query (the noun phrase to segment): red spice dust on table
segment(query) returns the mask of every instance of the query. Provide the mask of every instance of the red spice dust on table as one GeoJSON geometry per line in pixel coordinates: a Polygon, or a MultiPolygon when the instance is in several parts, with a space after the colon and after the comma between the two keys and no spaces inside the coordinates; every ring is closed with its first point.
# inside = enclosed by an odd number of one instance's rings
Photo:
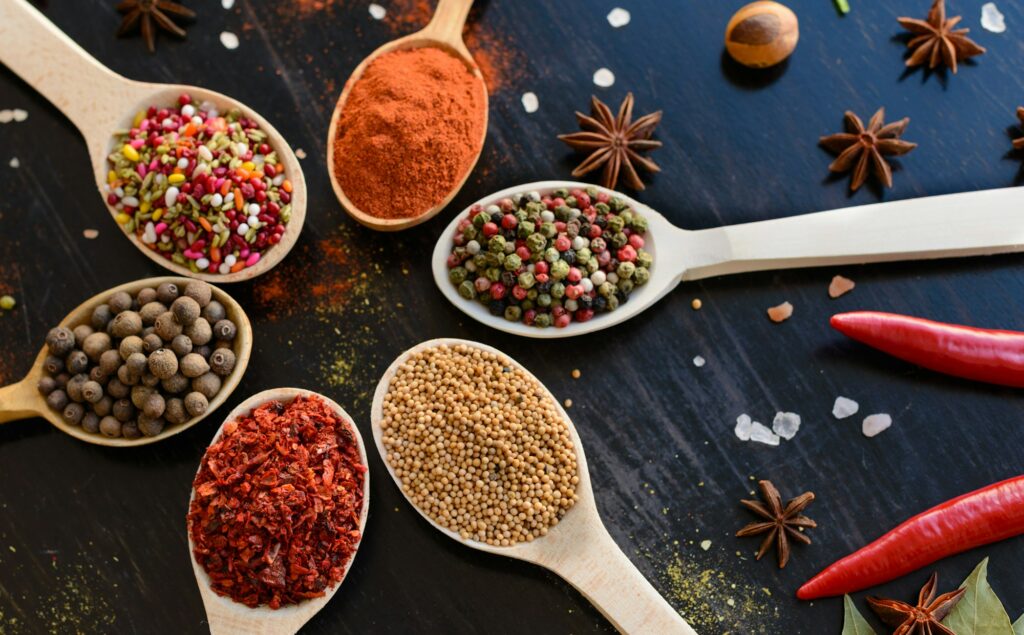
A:
{"type": "Polygon", "coordinates": [[[221,437],[207,449],[194,482],[188,521],[195,559],[209,575],[213,591],[251,607],[266,605],[273,609],[323,595],[327,589],[341,581],[361,539],[360,527],[366,466],[362,464],[350,422],[343,420],[322,398],[301,396],[286,404],[275,401],[264,404],[236,421],[225,423],[221,437]]]}

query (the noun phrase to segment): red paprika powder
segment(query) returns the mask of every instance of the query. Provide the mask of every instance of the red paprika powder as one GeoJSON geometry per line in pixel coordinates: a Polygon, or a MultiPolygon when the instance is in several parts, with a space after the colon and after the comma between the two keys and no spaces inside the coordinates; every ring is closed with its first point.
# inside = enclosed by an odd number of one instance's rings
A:
{"type": "Polygon", "coordinates": [[[334,171],[339,184],[351,202],[363,212],[379,218],[406,218],[419,216],[439,204],[470,170],[482,144],[486,114],[486,93],[484,84],[456,56],[437,48],[426,47],[387,53],[373,61],[353,86],[344,105],[334,142],[334,171]]]}
{"type": "Polygon", "coordinates": [[[350,423],[341,418],[329,404],[316,397],[299,396],[289,403],[269,402],[225,426],[219,439],[208,448],[193,484],[194,492],[187,520],[195,559],[209,575],[213,591],[251,607],[265,605],[273,609],[323,595],[326,589],[340,582],[359,543],[365,471],[350,423]]]}

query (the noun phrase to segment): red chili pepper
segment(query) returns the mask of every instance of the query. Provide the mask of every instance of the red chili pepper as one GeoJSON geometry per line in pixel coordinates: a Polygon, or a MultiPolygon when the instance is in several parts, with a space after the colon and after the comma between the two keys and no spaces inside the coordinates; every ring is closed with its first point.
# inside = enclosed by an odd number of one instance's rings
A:
{"type": "Polygon", "coordinates": [[[1015,387],[1024,387],[1024,333],[1006,330],[990,330],[936,322],[919,318],[885,313],[864,311],[833,315],[830,325],[845,335],[903,360],[941,373],[983,382],[1015,387]]]}
{"type": "Polygon", "coordinates": [[[981,546],[1024,534],[1024,474],[983,488],[938,505],[908,520],[867,546],[831,565],[802,586],[797,593],[798,598],[807,600],[850,593],[890,581],[946,557],[981,546]]]}

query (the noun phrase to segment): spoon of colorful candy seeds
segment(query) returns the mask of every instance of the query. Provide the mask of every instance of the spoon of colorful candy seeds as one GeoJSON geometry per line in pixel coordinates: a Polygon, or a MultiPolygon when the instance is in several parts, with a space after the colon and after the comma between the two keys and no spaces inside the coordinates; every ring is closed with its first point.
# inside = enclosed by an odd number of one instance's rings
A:
{"type": "Polygon", "coordinates": [[[25,0],[10,0],[0,3],[0,60],[66,114],[85,137],[97,184],[115,220],[141,252],[173,273],[225,284],[250,279],[272,268],[289,252],[302,228],[306,207],[306,186],[298,160],[282,136],[255,111],[217,92],[196,87],[131,81],[107,69],[59,30],[25,0]]]}
{"type": "Polygon", "coordinates": [[[607,328],[635,316],[674,289],[682,281],[761,270],[993,254],[1024,251],[1024,228],[1018,218],[1024,195],[1019,187],[980,191],[881,203],[704,230],[685,230],[675,227],[664,216],[631,198],[607,189],[577,182],[545,181],[512,187],[482,199],[455,217],[437,241],[431,261],[436,285],[453,304],[473,319],[508,333],[537,338],[569,337],[607,328]]]}

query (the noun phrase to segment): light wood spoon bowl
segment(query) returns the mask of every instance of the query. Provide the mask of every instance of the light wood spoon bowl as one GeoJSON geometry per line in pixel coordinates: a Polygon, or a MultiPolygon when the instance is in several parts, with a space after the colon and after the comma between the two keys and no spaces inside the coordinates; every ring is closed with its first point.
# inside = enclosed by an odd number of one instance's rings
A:
{"type": "Polygon", "coordinates": [[[694,631],[649,583],[616,544],[601,521],[595,502],[582,443],[570,418],[554,397],[548,393],[569,429],[576,454],[579,476],[577,502],[545,536],[508,547],[495,547],[479,541],[463,539],[456,533],[439,525],[412,503],[389,462],[382,438],[383,400],[399,368],[409,357],[427,349],[443,346],[464,345],[499,355],[542,386],[541,382],[520,364],[495,348],[467,340],[444,338],[422,342],[399,356],[385,372],[376,389],[371,409],[371,424],[375,444],[391,476],[409,502],[433,527],[450,538],[475,549],[522,560],[543,566],[560,576],[579,591],[622,633],[673,635],[696,635],[694,631]]]}
{"type": "MultiPolygon", "coordinates": [[[[191,95],[199,102],[208,101],[217,104],[221,112],[236,108],[268,134],[268,143],[276,152],[288,178],[293,184],[291,217],[280,242],[266,249],[261,259],[254,265],[229,274],[198,273],[167,259],[148,247],[134,234],[125,234],[135,247],[153,261],[177,275],[223,284],[251,279],[271,269],[287,255],[302,231],[307,205],[307,189],[299,161],[282,135],[258,113],[241,103],[220,93],[195,86],[141,82],[130,80],[108,69],[68,37],[25,0],[3,0],[0,4],[0,61],[45,97],[71,120],[85,139],[97,186],[106,205],[105,186],[109,169],[107,158],[113,148],[115,131],[128,129],[136,113],[152,105],[171,105],[183,92],[191,95]]],[[[112,221],[118,212],[108,205],[112,221]]]]}
{"type": "MultiPolygon", "coordinates": [[[[336,585],[327,589],[325,595],[274,610],[264,606],[252,608],[220,595],[213,591],[208,574],[195,560],[191,532],[186,529],[188,535],[189,553],[212,635],[287,635],[295,633],[328,603],[340,588],[358,552],[358,545],[347,563],[341,579],[336,585]]],[[[211,441],[211,445],[219,440],[224,424],[238,419],[263,404],[272,401],[289,402],[299,396],[316,396],[323,400],[347,422],[356,442],[360,460],[364,466],[368,464],[363,440],[353,420],[340,405],[325,396],[308,390],[293,388],[275,388],[258,393],[245,400],[229,413],[211,441]]],[[[360,535],[364,533],[369,510],[370,490],[370,473],[366,471],[363,480],[363,506],[360,514],[359,525],[360,535]]],[[[195,494],[193,489],[190,499],[190,506],[195,494]]]]}
{"type": "Polygon", "coordinates": [[[462,38],[462,31],[473,0],[439,0],[433,17],[426,27],[414,33],[384,44],[373,52],[359,64],[348,79],[338,100],[330,123],[327,140],[327,167],[333,189],[339,201],[347,213],[364,226],[381,231],[399,231],[422,223],[432,218],[448,205],[461,189],[476,165],[483,148],[487,129],[488,95],[483,76],[462,38]],[[395,51],[431,47],[443,49],[461,59],[483,85],[484,93],[483,113],[484,117],[482,131],[475,156],[458,182],[441,202],[423,213],[414,217],[393,219],[379,218],[362,211],[347,197],[338,181],[335,170],[334,147],[342,112],[352,88],[372,62],[380,56],[395,51]]]}
{"type": "MultiPolygon", "coordinates": [[[[42,367],[49,350],[44,344],[27,376],[19,382],[0,388],[0,423],[40,416],[63,432],[83,441],[99,445],[114,447],[138,446],[158,442],[175,435],[197,424],[223,404],[240,382],[249,362],[252,348],[252,327],[242,307],[226,293],[213,285],[212,298],[224,306],[228,318],[236,324],[237,332],[233,345],[236,360],[235,367],[229,375],[223,378],[221,389],[210,402],[206,412],[179,425],[168,425],[161,434],[151,437],[143,436],[137,439],[111,438],[87,432],[80,427],[68,425],[62,418],[60,413],[49,408],[44,397],[37,389],[38,381],[47,374],[42,367]]],[[[134,296],[140,289],[148,287],[154,288],[165,282],[174,283],[182,287],[190,281],[186,278],[174,277],[158,277],[126,283],[97,294],[74,309],[61,321],[60,326],[71,328],[88,322],[95,307],[106,302],[112,294],[123,290],[134,296]]]]}

